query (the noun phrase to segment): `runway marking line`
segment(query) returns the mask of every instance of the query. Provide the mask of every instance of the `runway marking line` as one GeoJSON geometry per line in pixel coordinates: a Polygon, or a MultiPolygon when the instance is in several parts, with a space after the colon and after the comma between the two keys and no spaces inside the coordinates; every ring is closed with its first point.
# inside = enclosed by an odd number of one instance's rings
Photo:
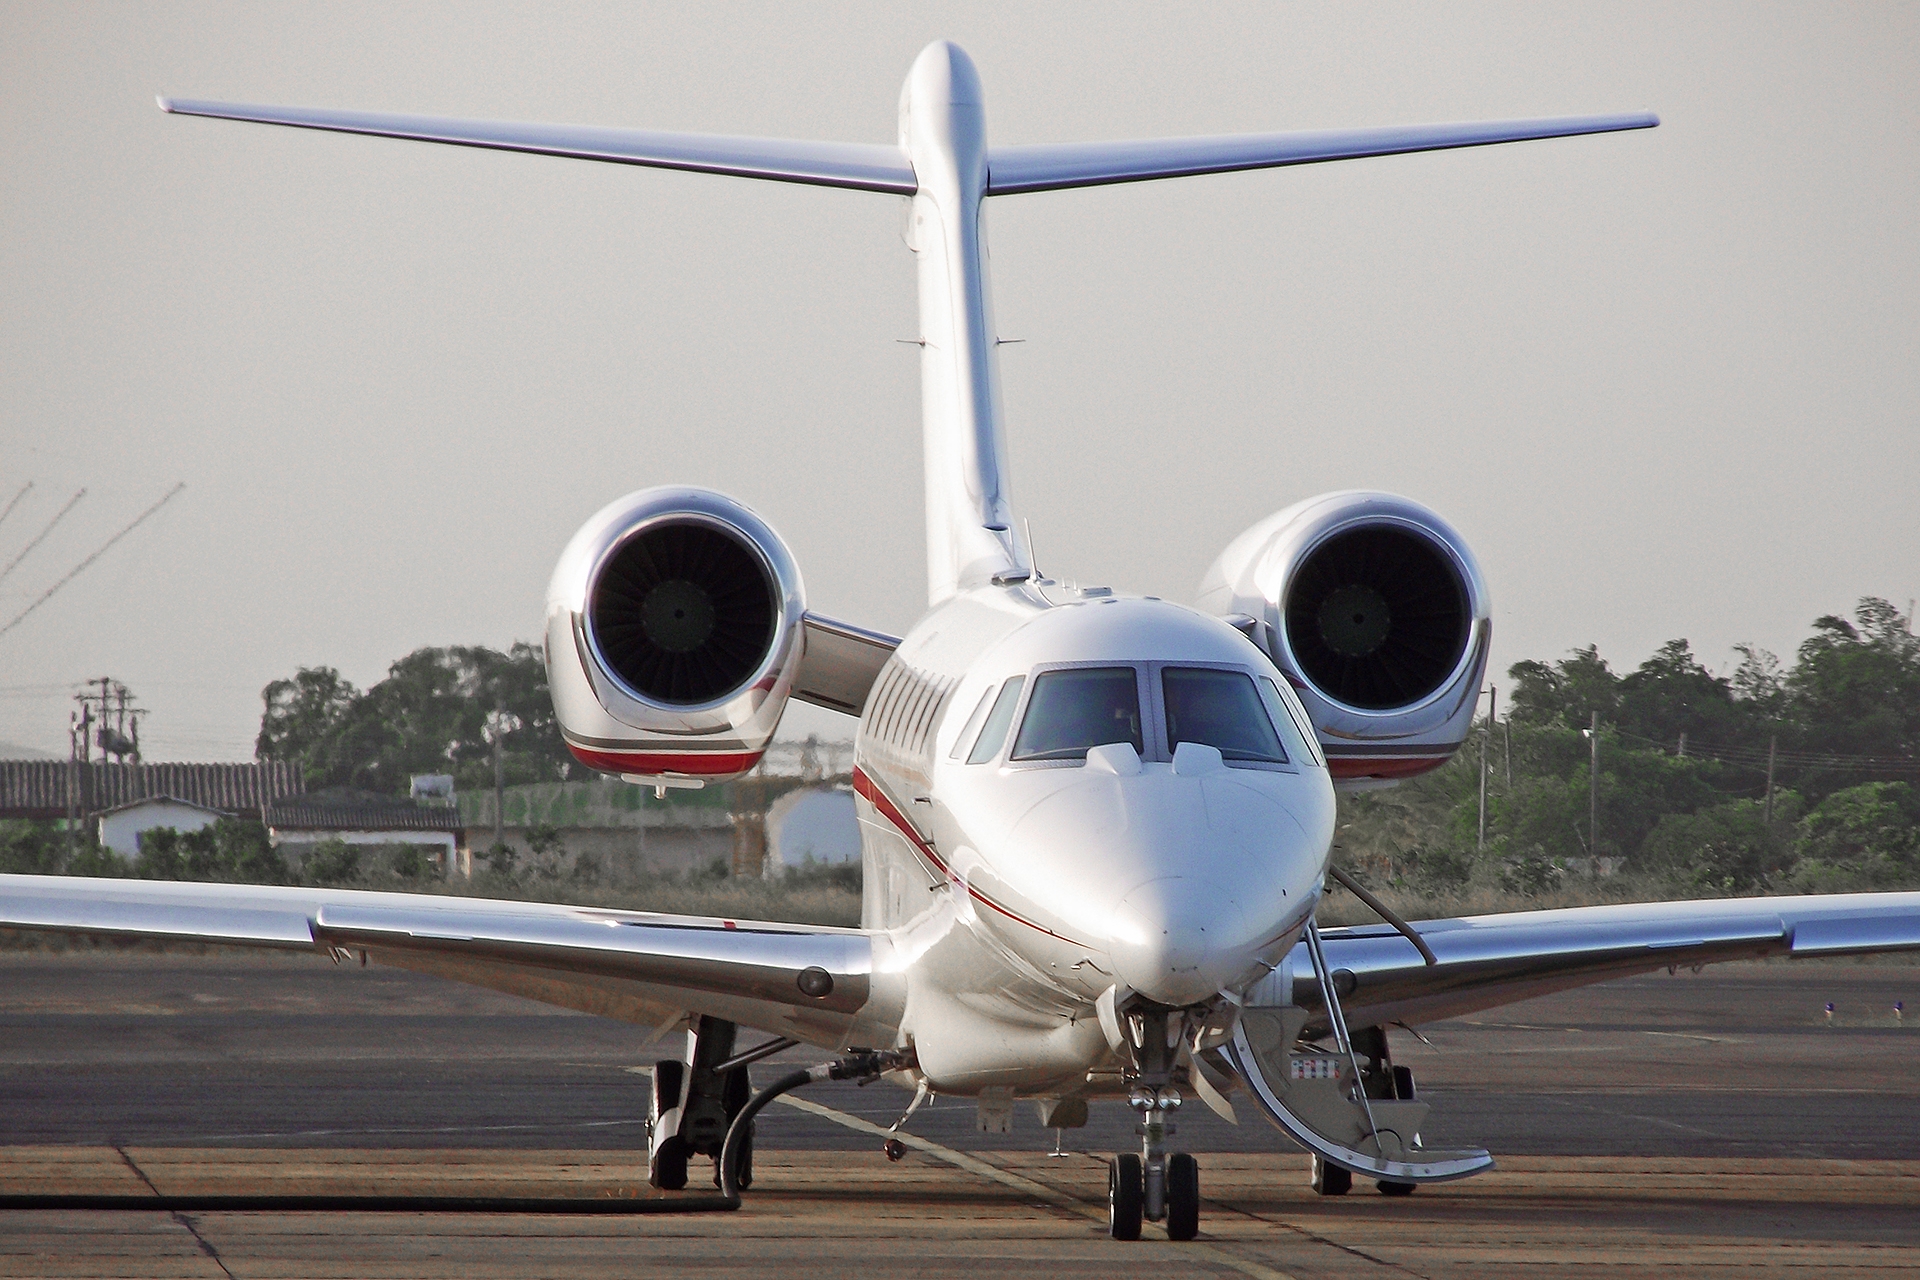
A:
{"type": "MultiPolygon", "coordinates": [[[[1107,1210],[1073,1195],[910,1133],[888,1129],[797,1095],[784,1094],[775,1101],[849,1129],[876,1137],[897,1139],[909,1147],[966,1172],[1021,1192],[1059,1209],[1104,1222],[1107,1210]]],[[[1299,1280],[1294,1275],[1241,1257],[1216,1246],[1192,1240],[1180,1246],[1184,1255],[1210,1261],[1258,1280],[1299,1280]]]]}

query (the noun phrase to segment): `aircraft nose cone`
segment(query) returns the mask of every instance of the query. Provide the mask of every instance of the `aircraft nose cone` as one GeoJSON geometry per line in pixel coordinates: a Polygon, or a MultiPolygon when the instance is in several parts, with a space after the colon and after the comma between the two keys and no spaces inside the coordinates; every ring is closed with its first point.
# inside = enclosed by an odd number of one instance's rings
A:
{"type": "Polygon", "coordinates": [[[1224,888],[1197,877],[1171,877],[1147,881],[1127,893],[1116,909],[1112,952],[1119,979],[1152,1001],[1171,1006],[1191,1005],[1209,998],[1233,979],[1247,962],[1242,952],[1247,930],[1243,915],[1224,888]]]}

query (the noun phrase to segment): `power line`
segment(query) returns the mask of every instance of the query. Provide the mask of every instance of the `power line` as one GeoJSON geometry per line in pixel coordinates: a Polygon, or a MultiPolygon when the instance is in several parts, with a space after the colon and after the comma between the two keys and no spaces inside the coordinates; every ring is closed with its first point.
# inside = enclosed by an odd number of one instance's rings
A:
{"type": "Polygon", "coordinates": [[[25,496],[34,486],[34,482],[30,479],[7,505],[4,511],[0,511],[0,523],[4,523],[25,496]]]}
{"type": "Polygon", "coordinates": [[[26,545],[4,569],[0,569],[0,580],[4,580],[20,562],[43,541],[66,515],[88,492],[82,487],[61,509],[38,535],[26,545]]]}
{"type": "MultiPolygon", "coordinates": [[[[1812,768],[1862,772],[1920,772],[1920,757],[1891,757],[1820,752],[1771,751],[1765,748],[1719,747],[1697,743],[1689,737],[1685,747],[1684,757],[1755,768],[1765,768],[1771,756],[1776,765],[1797,768],[1812,768]]],[[[1676,744],[1643,737],[1615,729],[1616,735],[1667,752],[1676,752],[1676,744]]]]}
{"type": "Polygon", "coordinates": [[[17,616],[0,629],[0,636],[4,636],[45,603],[65,585],[91,565],[120,540],[170,501],[187,486],[180,481],[165,495],[118,532],[103,545],[58,581],[17,616]]]}

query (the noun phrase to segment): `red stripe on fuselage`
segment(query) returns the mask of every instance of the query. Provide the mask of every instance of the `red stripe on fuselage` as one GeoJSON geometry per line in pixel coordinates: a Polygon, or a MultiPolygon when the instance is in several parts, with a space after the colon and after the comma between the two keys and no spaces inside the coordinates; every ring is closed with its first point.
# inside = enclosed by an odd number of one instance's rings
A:
{"type": "Polygon", "coordinates": [[[625,752],[598,751],[569,743],[568,747],[574,756],[589,767],[605,772],[643,774],[678,774],[702,776],[728,775],[748,771],[759,761],[762,753],[668,753],[639,751],[625,752]]]}
{"type": "Polygon", "coordinates": [[[1084,947],[1088,945],[1057,933],[1012,911],[989,898],[954,874],[948,866],[879,786],[861,769],[856,767],[853,774],[854,791],[869,801],[950,883],[964,887],[971,898],[1008,919],[1071,945],[1084,947]]]}

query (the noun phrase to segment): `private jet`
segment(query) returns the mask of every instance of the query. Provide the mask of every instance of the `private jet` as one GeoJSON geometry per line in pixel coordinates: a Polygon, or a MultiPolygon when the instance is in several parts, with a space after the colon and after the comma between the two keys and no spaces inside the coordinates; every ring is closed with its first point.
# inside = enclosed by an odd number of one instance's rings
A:
{"type": "Polygon", "coordinates": [[[902,89],[893,143],[839,143],[483,121],[162,99],[169,113],[858,190],[900,198],[918,283],[929,608],[903,637],[810,611],[799,565],[776,529],[741,500],[698,487],[646,487],[594,513],[561,554],[547,597],[544,642],[551,696],[571,754],[588,768],[656,789],[720,785],[756,767],[793,699],[858,717],[853,782],[863,849],[862,927],[829,928],[422,894],[31,876],[0,876],[0,925],[62,932],[176,938],[368,959],[686,1035],[684,1053],[654,1066],[647,1167],[656,1188],[684,1188],[692,1160],[709,1158],[730,1204],[751,1184],[752,1118],[776,1093],[824,1078],[883,1079],[911,1092],[901,1124],[931,1096],[975,1100],[980,1127],[1003,1132],[1018,1102],[1058,1130],[1085,1125],[1090,1103],[1119,1101],[1137,1113],[1140,1145],[1109,1160],[1109,1230],[1135,1240],[1149,1221],[1180,1241],[1200,1230],[1199,1162],[1171,1146],[1169,1116],[1188,1096],[1226,1117],[1257,1114],[1311,1153],[1313,1188],[1337,1196],[1363,1177],[1390,1196],[1490,1169],[1486,1150],[1428,1147],[1420,1136],[1429,1109],[1386,1033],[1635,972],[1758,957],[1827,957],[1920,947],[1920,893],[1779,897],[1608,906],[1407,922],[1356,884],[1381,924],[1321,929],[1339,789],[1390,785],[1447,762],[1474,724],[1491,641],[1489,592],[1475,557],[1451,524],[1419,502],[1381,492],[1343,491],[1297,501],[1230,542],[1188,605],[1040,575],[1012,503],[982,211],[995,197],[1655,127],[1652,114],[1008,146],[988,142],[981,76],[961,48],[937,41],[918,55],[902,89]],[[798,1044],[822,1050],[822,1064],[753,1090],[749,1066],[798,1044]]]}

